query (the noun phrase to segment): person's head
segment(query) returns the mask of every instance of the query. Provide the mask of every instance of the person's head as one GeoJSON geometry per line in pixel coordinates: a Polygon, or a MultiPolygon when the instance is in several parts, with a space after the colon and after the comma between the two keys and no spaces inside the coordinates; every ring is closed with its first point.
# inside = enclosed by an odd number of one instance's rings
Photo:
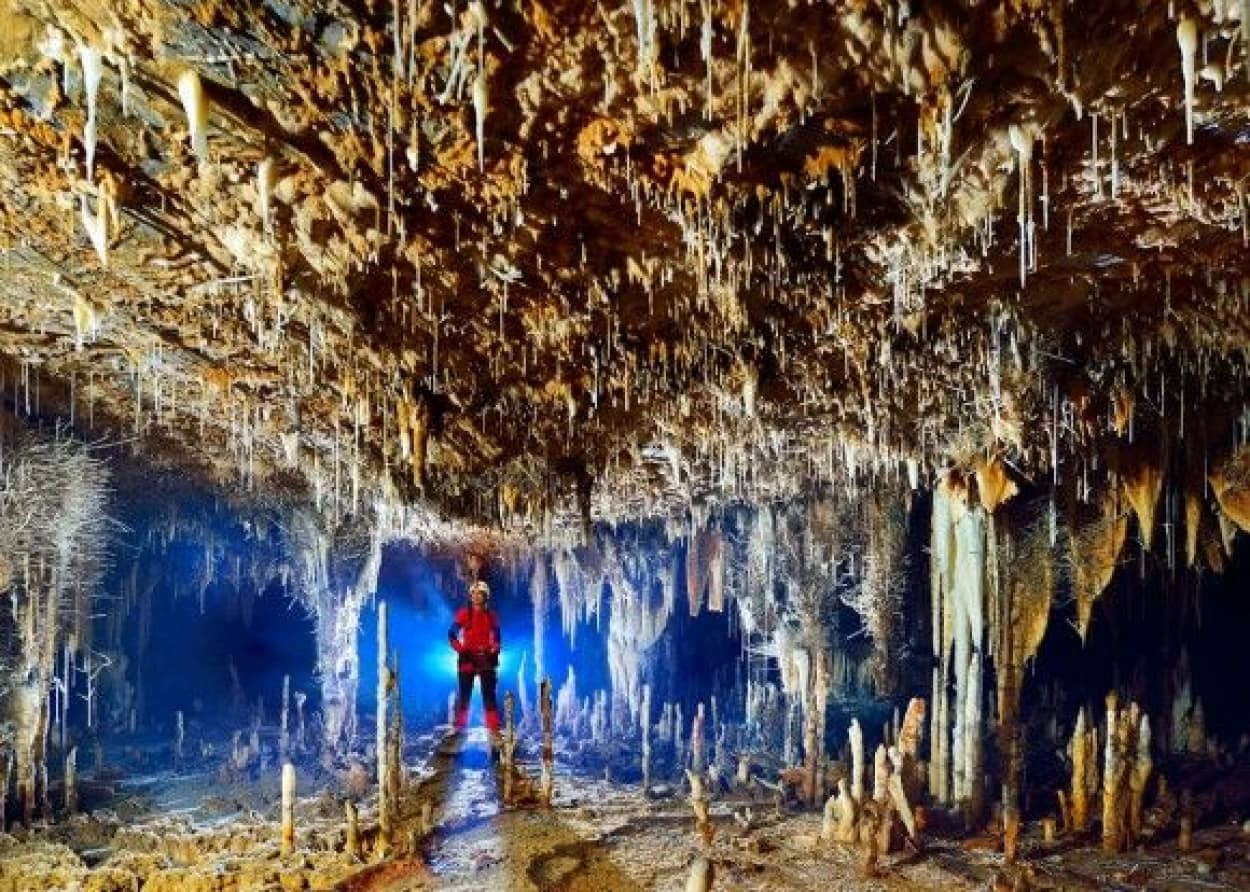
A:
{"type": "Polygon", "coordinates": [[[489,594],[489,588],[484,581],[478,580],[473,583],[469,590],[469,598],[472,605],[476,608],[483,608],[486,604],[489,594]]]}

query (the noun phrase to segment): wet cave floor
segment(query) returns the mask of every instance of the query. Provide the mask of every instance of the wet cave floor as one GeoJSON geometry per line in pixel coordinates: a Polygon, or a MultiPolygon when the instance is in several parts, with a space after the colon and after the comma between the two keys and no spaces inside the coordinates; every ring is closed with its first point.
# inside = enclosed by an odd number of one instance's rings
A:
{"type": "MultiPolygon", "coordinates": [[[[296,815],[296,851],[285,858],[279,853],[279,770],[270,762],[237,772],[220,767],[221,757],[181,769],[142,770],[146,763],[168,762],[168,745],[129,746],[121,754],[130,771],[85,769],[80,786],[84,814],[0,836],[0,892],[48,890],[155,892],[330,889],[358,892],[413,890],[558,890],[596,892],[704,889],[689,881],[692,862],[701,855],[711,862],[715,890],[847,889],[932,890],[936,889],[1191,890],[1250,889],[1250,836],[1235,818],[1195,829],[1192,850],[1180,853],[1174,832],[1128,855],[1103,855],[1093,834],[1043,843],[1036,823],[1030,824],[1020,865],[1006,868],[994,837],[926,834],[922,851],[909,848],[883,856],[878,877],[865,878],[857,847],[820,843],[821,815],[790,805],[779,813],[771,790],[724,790],[713,802],[714,837],[706,847],[694,835],[691,808],[678,784],[657,784],[645,798],[636,783],[621,783],[558,758],[553,807],[502,807],[499,767],[480,728],[457,737],[442,727],[411,741],[405,749],[406,776],[390,856],[375,856],[374,784],[364,762],[327,770],[308,760],[301,767],[296,815]],[[344,800],[359,800],[361,859],[345,855],[344,800]]],[[[520,752],[521,772],[537,776],[536,752],[520,752]]],[[[1250,769],[1239,769],[1221,783],[1250,782],[1250,769]]]]}

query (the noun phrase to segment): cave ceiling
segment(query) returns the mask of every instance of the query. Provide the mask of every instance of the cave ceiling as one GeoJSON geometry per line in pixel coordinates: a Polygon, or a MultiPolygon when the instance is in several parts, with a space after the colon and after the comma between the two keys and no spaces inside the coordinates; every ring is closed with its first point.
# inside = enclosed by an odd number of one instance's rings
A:
{"type": "Polygon", "coordinates": [[[93,437],[133,438],[151,455],[239,488],[304,487],[338,511],[373,493],[473,522],[536,525],[663,513],[694,502],[779,497],[819,481],[931,470],[954,458],[999,452],[1026,478],[1108,439],[1188,417],[1223,441],[1245,401],[1250,141],[1246,2],[1170,2],[805,2],[401,2],[0,0],[0,350],[4,397],[21,412],[56,411],[93,437]]]}

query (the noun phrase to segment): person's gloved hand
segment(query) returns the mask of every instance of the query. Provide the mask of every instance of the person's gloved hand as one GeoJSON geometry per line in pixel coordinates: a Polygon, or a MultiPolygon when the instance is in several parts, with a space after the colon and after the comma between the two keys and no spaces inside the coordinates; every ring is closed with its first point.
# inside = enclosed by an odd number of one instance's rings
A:
{"type": "Polygon", "coordinates": [[[459,654],[464,653],[464,647],[462,643],[457,639],[449,639],[449,643],[453,650],[459,654]]]}

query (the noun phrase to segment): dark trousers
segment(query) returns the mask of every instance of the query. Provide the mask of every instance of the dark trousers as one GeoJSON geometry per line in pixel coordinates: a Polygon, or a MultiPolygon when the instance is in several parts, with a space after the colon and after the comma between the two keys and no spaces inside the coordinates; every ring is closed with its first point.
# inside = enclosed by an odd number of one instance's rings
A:
{"type": "Polygon", "coordinates": [[[458,694],[455,712],[455,724],[458,729],[466,726],[475,677],[479,678],[487,728],[492,731],[498,731],[499,725],[496,699],[497,671],[493,668],[478,668],[462,664],[458,676],[458,694]]]}

